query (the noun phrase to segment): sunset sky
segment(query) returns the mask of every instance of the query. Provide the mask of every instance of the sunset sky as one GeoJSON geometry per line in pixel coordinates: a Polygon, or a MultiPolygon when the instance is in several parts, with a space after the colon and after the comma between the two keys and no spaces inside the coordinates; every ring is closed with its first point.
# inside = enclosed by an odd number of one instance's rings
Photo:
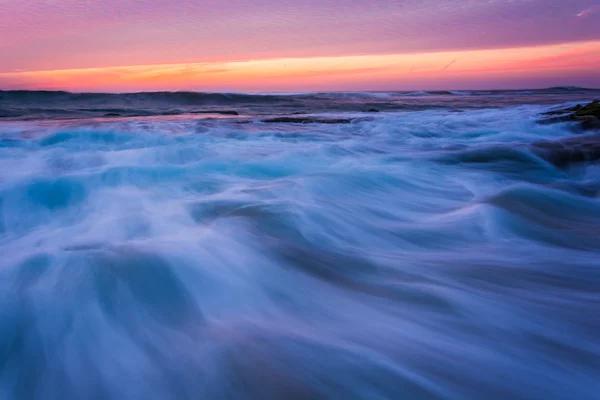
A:
{"type": "Polygon", "coordinates": [[[61,89],[75,91],[109,91],[114,92],[156,90],[247,91],[381,90],[533,88],[565,85],[600,87],[600,0],[227,0],[130,0],[112,1],[86,0],[0,0],[0,89],[61,89]]]}

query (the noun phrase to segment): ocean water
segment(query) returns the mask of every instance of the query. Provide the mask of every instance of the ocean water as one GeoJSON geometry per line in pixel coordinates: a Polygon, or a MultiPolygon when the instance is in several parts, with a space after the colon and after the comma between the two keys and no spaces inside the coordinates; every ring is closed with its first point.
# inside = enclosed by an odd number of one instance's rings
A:
{"type": "Polygon", "coordinates": [[[0,399],[599,399],[600,384],[600,165],[579,164],[558,168],[531,152],[531,143],[575,136],[571,124],[538,125],[541,112],[600,97],[600,91],[559,88],[537,91],[294,94],[290,95],[167,93],[111,95],[52,92],[0,92],[0,298],[0,399]],[[308,123],[262,122],[283,115],[308,118],[308,123]],[[349,123],[310,123],[333,118],[349,123]]]}

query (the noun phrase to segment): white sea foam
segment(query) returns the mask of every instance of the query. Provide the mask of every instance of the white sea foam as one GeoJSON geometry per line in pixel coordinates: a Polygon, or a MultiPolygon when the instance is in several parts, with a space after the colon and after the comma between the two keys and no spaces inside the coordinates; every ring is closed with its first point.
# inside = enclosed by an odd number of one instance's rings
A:
{"type": "Polygon", "coordinates": [[[224,119],[174,118],[39,122],[7,121],[0,125],[0,393],[1,399],[116,398],[144,399],[225,398],[453,399],[560,398],[593,399],[600,389],[597,378],[599,297],[600,203],[594,188],[600,185],[597,169],[561,170],[528,151],[528,143],[570,136],[564,125],[536,125],[542,105],[454,112],[447,110],[384,113],[348,124],[259,124],[260,117],[224,119]]]}

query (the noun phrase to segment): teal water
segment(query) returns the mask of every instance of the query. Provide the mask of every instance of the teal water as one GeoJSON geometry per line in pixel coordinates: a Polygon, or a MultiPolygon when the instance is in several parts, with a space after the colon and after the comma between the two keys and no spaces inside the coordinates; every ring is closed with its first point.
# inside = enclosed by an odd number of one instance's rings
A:
{"type": "Polygon", "coordinates": [[[567,125],[540,125],[535,122],[547,105],[515,105],[498,108],[469,108],[461,112],[438,106],[428,110],[384,112],[346,124],[267,124],[252,116],[175,116],[54,120],[4,120],[0,130],[0,399],[596,399],[600,390],[600,166],[582,164],[560,169],[529,152],[527,143],[573,136],[567,125]]]}

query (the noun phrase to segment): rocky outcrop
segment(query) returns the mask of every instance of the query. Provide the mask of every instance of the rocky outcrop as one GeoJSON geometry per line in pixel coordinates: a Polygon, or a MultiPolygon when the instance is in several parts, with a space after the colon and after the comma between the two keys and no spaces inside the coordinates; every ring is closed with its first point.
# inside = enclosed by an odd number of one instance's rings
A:
{"type": "Polygon", "coordinates": [[[212,114],[229,115],[236,116],[240,114],[236,111],[232,110],[202,110],[198,111],[192,111],[189,113],[194,114],[212,114]]]}
{"type": "Polygon", "coordinates": [[[585,117],[592,116],[598,119],[600,119],[600,100],[596,100],[587,105],[579,108],[575,111],[575,116],[580,117],[585,117]]]}
{"type": "Polygon", "coordinates": [[[600,100],[596,100],[586,105],[576,105],[578,106],[562,109],[554,110],[541,114],[548,117],[537,122],[544,124],[549,124],[563,122],[575,122],[583,130],[600,130],[600,100]]]}
{"type": "Polygon", "coordinates": [[[584,136],[578,136],[560,140],[537,142],[532,144],[530,150],[535,154],[558,167],[564,168],[574,164],[587,163],[595,162],[600,160],[600,135],[589,135],[584,136]]]}
{"type": "Polygon", "coordinates": [[[310,117],[278,117],[260,120],[264,123],[283,123],[306,124],[312,123],[323,124],[348,124],[352,122],[352,118],[322,118],[310,117]]]}
{"type": "MultiPolygon", "coordinates": [[[[600,134],[591,134],[593,135],[576,136],[560,140],[536,142],[531,145],[530,150],[540,157],[561,168],[565,168],[574,164],[589,163],[600,161],[600,134]]],[[[563,122],[571,122],[576,123],[579,130],[588,131],[600,130],[600,101],[596,100],[585,105],[578,105],[574,107],[549,111],[543,114],[548,117],[538,122],[544,124],[549,124],[563,122]]]]}

